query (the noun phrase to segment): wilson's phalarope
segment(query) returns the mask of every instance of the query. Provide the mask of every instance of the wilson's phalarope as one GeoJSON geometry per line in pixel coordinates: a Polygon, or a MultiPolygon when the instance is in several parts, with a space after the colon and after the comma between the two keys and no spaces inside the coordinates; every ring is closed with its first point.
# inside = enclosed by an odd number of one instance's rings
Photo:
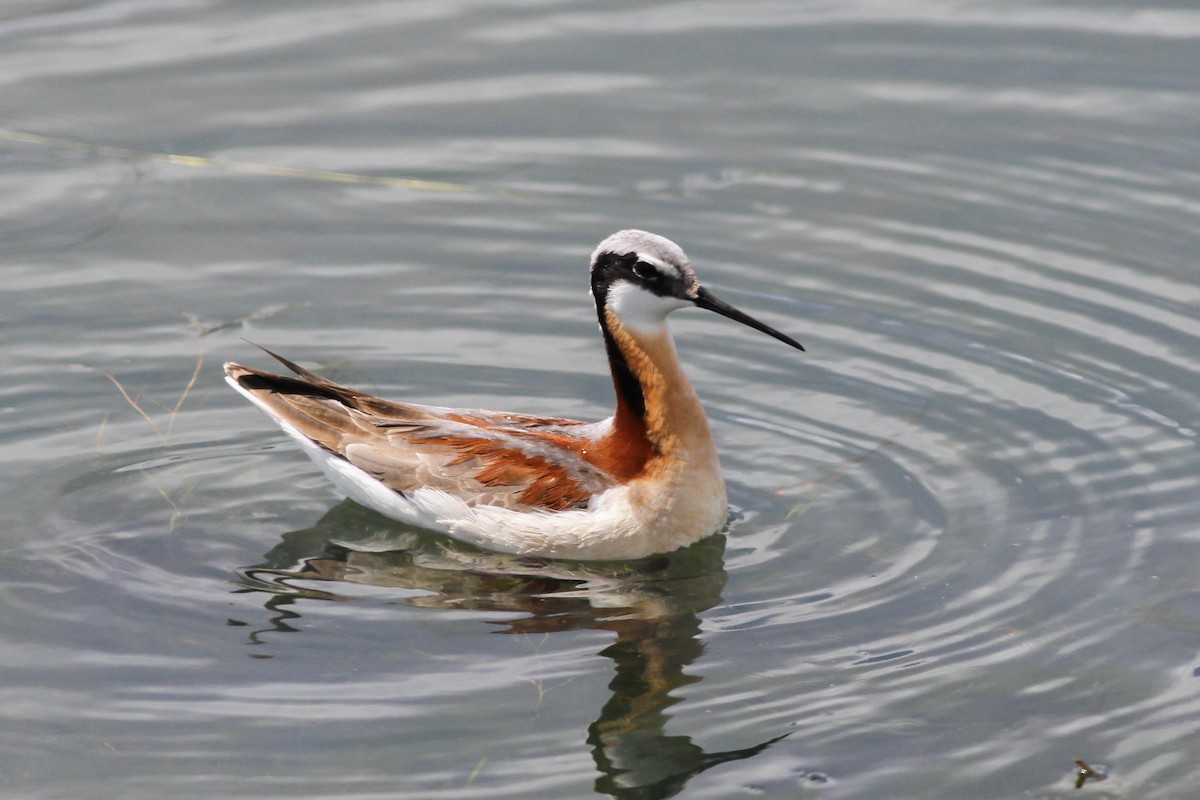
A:
{"type": "Polygon", "coordinates": [[[297,376],[289,377],[231,363],[225,365],[228,383],[274,419],[349,497],[394,519],[441,531],[485,548],[512,553],[571,559],[630,559],[671,551],[711,535],[724,527],[728,513],[725,488],[709,426],[697,395],[682,369],[665,322],[669,312],[692,305],[711,310],[802,350],[800,343],[717,299],[699,283],[682,248],[664,237],[638,230],[624,230],[601,241],[591,258],[591,286],[616,390],[615,415],[596,423],[481,410],[444,408],[386,401],[334,383],[270,352],[297,376]]]}

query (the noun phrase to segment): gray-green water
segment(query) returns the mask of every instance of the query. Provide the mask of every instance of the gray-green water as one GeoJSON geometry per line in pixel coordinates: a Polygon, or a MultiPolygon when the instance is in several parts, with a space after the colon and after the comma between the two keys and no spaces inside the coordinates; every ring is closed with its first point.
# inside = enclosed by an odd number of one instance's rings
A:
{"type": "Polygon", "coordinates": [[[1200,269],[1200,12],[1191,3],[949,2],[237,2],[233,0],[22,0],[0,8],[0,344],[5,378],[0,387],[0,794],[7,798],[653,798],[1184,798],[1200,792],[1200,269]],[[805,342],[807,355],[700,311],[672,318],[682,356],[710,411],[736,511],[727,535],[666,559],[630,566],[514,563],[399,526],[339,499],[305,458],[218,377],[220,360],[267,361],[242,339],[260,342],[346,382],[395,398],[599,418],[612,395],[585,283],[587,256],[599,238],[631,225],[675,238],[722,296],[805,342]],[[329,172],[450,182],[465,191],[333,177],[329,172]],[[1108,769],[1076,790],[1076,757],[1108,769]]]}

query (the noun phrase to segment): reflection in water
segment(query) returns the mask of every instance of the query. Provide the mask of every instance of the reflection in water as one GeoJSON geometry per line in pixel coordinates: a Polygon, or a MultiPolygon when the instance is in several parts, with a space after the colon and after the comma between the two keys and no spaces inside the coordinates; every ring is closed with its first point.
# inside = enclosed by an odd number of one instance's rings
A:
{"type": "Polygon", "coordinates": [[[289,608],[298,598],[349,600],[332,588],[313,589],[309,582],[339,582],[420,590],[424,593],[406,599],[406,604],[424,607],[522,612],[524,616],[502,621],[501,633],[540,633],[589,628],[614,632],[617,641],[600,652],[615,663],[616,675],[609,686],[613,694],[588,729],[588,739],[599,774],[596,792],[624,798],[665,798],[679,793],[691,777],[715,765],[753,757],[788,734],[739,750],[707,754],[687,736],[664,734],[674,689],[703,679],[683,672],[702,652],[699,614],[719,602],[726,575],[723,568],[724,537],[713,537],[676,553],[625,563],[562,562],[483,552],[443,536],[392,522],[346,500],[310,528],[289,533],[266,556],[263,564],[241,570],[243,591],[263,591],[272,595],[265,605],[273,614],[271,631],[291,632],[298,614],[289,608]]]}
{"type": "Polygon", "coordinates": [[[681,791],[689,779],[709,767],[754,756],[788,734],[745,749],[707,754],[686,735],[665,735],[666,709],[678,700],[669,693],[676,687],[702,680],[699,676],[683,674],[683,668],[701,653],[698,616],[689,611],[673,617],[651,620],[634,620],[617,628],[618,641],[601,652],[616,663],[616,676],[609,686],[613,694],[589,729],[588,741],[601,776],[596,783],[597,792],[619,797],[656,798],[670,797],[681,791]]]}

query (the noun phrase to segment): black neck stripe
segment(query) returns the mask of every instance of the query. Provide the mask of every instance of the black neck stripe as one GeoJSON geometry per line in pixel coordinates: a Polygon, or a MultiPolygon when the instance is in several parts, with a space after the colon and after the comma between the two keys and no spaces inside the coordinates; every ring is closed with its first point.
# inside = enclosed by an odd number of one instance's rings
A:
{"type": "Polygon", "coordinates": [[[645,398],[641,383],[630,368],[627,360],[609,329],[601,311],[601,326],[603,333],[607,352],[610,362],[616,390],[622,401],[640,418],[644,418],[646,410],[645,398]]]}
{"type": "Polygon", "coordinates": [[[591,286],[599,321],[612,371],[615,387],[620,399],[640,418],[644,418],[646,410],[645,399],[641,384],[629,366],[628,362],[609,327],[606,310],[609,289],[617,279],[623,278],[637,258],[635,253],[621,255],[606,253],[601,256],[591,273],[591,286]]]}

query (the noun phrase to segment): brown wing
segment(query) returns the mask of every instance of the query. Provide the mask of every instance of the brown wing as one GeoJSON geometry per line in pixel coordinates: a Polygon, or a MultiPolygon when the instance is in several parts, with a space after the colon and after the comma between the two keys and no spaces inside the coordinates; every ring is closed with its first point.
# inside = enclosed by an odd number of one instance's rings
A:
{"type": "Polygon", "coordinates": [[[314,442],[374,476],[388,487],[403,493],[427,486],[452,493],[473,504],[556,510],[587,506],[588,498],[617,484],[614,478],[582,458],[587,442],[581,422],[484,411],[463,411],[387,401],[334,383],[275,355],[298,376],[290,377],[234,364],[225,365],[227,374],[264,406],[314,442]]]}

